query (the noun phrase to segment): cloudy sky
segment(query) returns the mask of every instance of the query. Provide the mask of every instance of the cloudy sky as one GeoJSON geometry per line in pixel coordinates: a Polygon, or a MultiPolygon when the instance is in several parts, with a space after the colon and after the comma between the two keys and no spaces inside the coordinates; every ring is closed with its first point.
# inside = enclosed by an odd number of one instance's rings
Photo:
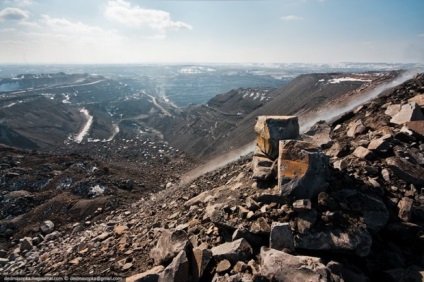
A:
{"type": "Polygon", "coordinates": [[[0,64],[11,63],[27,64],[32,63],[208,63],[292,63],[377,62],[424,63],[424,0],[243,0],[236,1],[174,0],[8,0],[0,0],[0,64]]]}

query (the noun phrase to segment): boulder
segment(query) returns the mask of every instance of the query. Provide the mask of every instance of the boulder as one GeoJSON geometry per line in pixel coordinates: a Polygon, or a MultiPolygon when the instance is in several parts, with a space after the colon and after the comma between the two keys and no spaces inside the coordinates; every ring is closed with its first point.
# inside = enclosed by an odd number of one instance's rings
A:
{"type": "Polygon", "coordinates": [[[192,261],[193,279],[195,281],[199,281],[201,278],[204,272],[212,257],[212,251],[208,249],[204,248],[200,248],[198,247],[193,249],[193,257],[192,261]]]}
{"type": "Polygon", "coordinates": [[[305,256],[294,256],[284,252],[273,249],[269,249],[265,247],[262,247],[260,252],[261,270],[261,274],[272,281],[306,281],[310,282],[315,281],[320,282],[331,281],[331,272],[322,262],[320,258],[305,256]]]}
{"type": "Polygon", "coordinates": [[[413,203],[413,200],[407,197],[404,197],[398,204],[399,213],[398,214],[399,218],[406,222],[409,222],[411,219],[413,203]]]}
{"type": "Polygon", "coordinates": [[[158,282],[159,280],[160,275],[159,274],[164,270],[164,266],[160,265],[142,273],[139,273],[126,278],[125,281],[128,282],[158,282]]]}
{"type": "Polygon", "coordinates": [[[299,234],[295,239],[295,249],[301,249],[319,251],[328,251],[341,252],[339,251],[354,253],[362,257],[366,256],[369,254],[372,241],[371,235],[365,229],[360,229],[345,231],[337,229],[328,230],[317,232],[311,232],[303,234],[299,234]]]}
{"type": "Polygon", "coordinates": [[[422,112],[420,107],[414,102],[413,102],[403,105],[402,106],[400,112],[393,116],[390,122],[396,124],[404,124],[411,121],[422,120],[424,120],[424,116],[422,112]]]}
{"type": "Polygon", "coordinates": [[[391,149],[390,144],[389,142],[382,138],[378,138],[380,139],[375,139],[371,140],[371,141],[367,148],[369,150],[380,154],[384,154],[388,152],[391,149]]]}
{"type": "Polygon", "coordinates": [[[294,251],[294,243],[293,234],[290,228],[290,227],[289,223],[285,223],[273,222],[271,226],[270,242],[269,244],[270,248],[282,251],[282,250],[287,249],[291,251],[294,251]]]}
{"type": "Polygon", "coordinates": [[[285,140],[280,142],[280,147],[278,161],[278,188],[283,196],[292,196],[296,198],[309,199],[326,190],[328,186],[327,178],[328,174],[328,157],[323,154],[320,150],[311,144],[306,142],[295,140],[285,140]]]}
{"type": "Polygon", "coordinates": [[[420,120],[418,121],[411,121],[406,123],[406,127],[410,130],[414,132],[422,137],[424,137],[424,120],[420,120]]]}
{"type": "Polygon", "coordinates": [[[371,161],[375,159],[375,155],[369,150],[366,148],[362,146],[359,146],[354,150],[353,155],[358,158],[371,161]]]}
{"type": "Polygon", "coordinates": [[[23,251],[28,251],[32,250],[33,246],[32,242],[32,238],[28,237],[23,237],[25,238],[20,239],[20,250],[23,251]]]}
{"type": "Polygon", "coordinates": [[[392,172],[399,178],[403,180],[409,184],[413,184],[419,186],[424,186],[424,168],[417,164],[414,164],[402,158],[398,157],[391,157],[386,159],[386,162],[392,172]]]}
{"type": "Polygon", "coordinates": [[[237,261],[249,259],[253,252],[252,248],[248,242],[242,238],[235,241],[222,244],[212,248],[212,255],[215,260],[219,262],[220,261],[226,259],[233,264],[237,263],[237,261]]]}
{"type": "Polygon", "coordinates": [[[421,94],[417,95],[409,99],[408,98],[408,102],[412,102],[417,104],[419,107],[424,108],[424,94],[421,94]]]}
{"type": "Polygon", "coordinates": [[[252,167],[253,173],[252,178],[254,179],[261,180],[265,180],[270,178],[274,176],[275,179],[275,175],[273,175],[274,166],[274,161],[268,158],[267,157],[254,155],[252,161],[252,167]]]}
{"type": "Polygon", "coordinates": [[[265,218],[261,217],[256,220],[256,221],[252,223],[250,230],[251,233],[256,234],[269,234],[271,230],[271,228],[267,222],[265,218]]]}
{"type": "Polygon", "coordinates": [[[385,113],[385,114],[390,116],[391,117],[392,117],[399,113],[401,109],[401,105],[399,104],[395,104],[393,105],[389,105],[386,110],[385,113]]]}
{"type": "Polygon", "coordinates": [[[302,139],[307,142],[311,143],[317,147],[328,147],[332,142],[332,140],[330,136],[331,128],[325,121],[319,121],[303,134],[302,135],[302,139]]]}
{"type": "Polygon", "coordinates": [[[228,260],[224,259],[225,260],[220,261],[217,266],[216,268],[216,272],[221,274],[227,272],[231,269],[231,264],[228,260]]]}
{"type": "Polygon", "coordinates": [[[361,120],[358,120],[353,123],[349,125],[349,129],[347,133],[347,136],[350,137],[355,137],[360,134],[364,133],[366,131],[366,127],[363,124],[361,120]]]}
{"type": "Polygon", "coordinates": [[[45,220],[47,221],[42,222],[40,226],[40,228],[43,234],[48,234],[52,232],[53,232],[55,226],[53,222],[49,220],[45,220]]]}
{"type": "Polygon", "coordinates": [[[171,282],[188,281],[189,275],[189,262],[186,255],[186,252],[183,250],[178,253],[178,254],[160,275],[159,280],[159,282],[171,282]]]}
{"type": "Polygon", "coordinates": [[[157,242],[156,246],[150,251],[150,257],[154,260],[156,265],[169,262],[178,254],[183,250],[184,250],[188,247],[189,243],[188,237],[185,231],[181,230],[171,231],[167,230],[163,230],[163,231],[157,242]]]}
{"type": "Polygon", "coordinates": [[[299,127],[298,118],[295,116],[259,116],[256,123],[255,127],[255,131],[257,136],[256,140],[256,144],[257,148],[272,160],[276,159],[278,156],[278,142],[281,140],[291,139],[295,139],[299,137],[299,127]]]}

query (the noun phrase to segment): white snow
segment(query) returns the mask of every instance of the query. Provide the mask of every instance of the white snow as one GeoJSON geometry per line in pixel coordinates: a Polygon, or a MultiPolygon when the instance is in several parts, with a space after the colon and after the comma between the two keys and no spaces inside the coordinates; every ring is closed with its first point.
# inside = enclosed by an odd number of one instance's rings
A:
{"type": "Polygon", "coordinates": [[[358,78],[348,77],[342,77],[340,78],[334,78],[329,80],[328,82],[331,84],[335,84],[337,83],[350,81],[351,82],[355,81],[364,82],[371,82],[372,80],[358,78]]]}
{"type": "Polygon", "coordinates": [[[83,139],[88,133],[89,129],[90,129],[93,122],[93,116],[90,115],[87,109],[83,108],[79,110],[84,115],[87,120],[86,124],[84,126],[80,132],[75,136],[74,141],[77,143],[81,143],[83,139]]]}

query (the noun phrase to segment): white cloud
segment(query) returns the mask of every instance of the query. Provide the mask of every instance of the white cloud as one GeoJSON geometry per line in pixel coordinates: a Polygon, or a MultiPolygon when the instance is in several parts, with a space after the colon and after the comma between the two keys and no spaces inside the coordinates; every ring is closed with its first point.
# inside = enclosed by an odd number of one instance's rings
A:
{"type": "Polygon", "coordinates": [[[30,14],[28,11],[17,8],[13,8],[9,7],[0,11],[0,21],[21,21],[26,20],[29,18],[29,14],[30,14]]]}
{"type": "Polygon", "coordinates": [[[149,9],[145,9],[138,6],[131,6],[131,3],[127,2],[123,0],[109,0],[106,10],[104,14],[108,19],[112,20],[127,26],[136,27],[148,27],[153,29],[162,31],[170,29],[179,30],[186,29],[191,30],[192,26],[186,23],[179,21],[173,21],[169,13],[165,11],[161,10],[149,9]]]}
{"type": "Polygon", "coordinates": [[[5,4],[10,5],[27,6],[29,6],[33,4],[34,3],[30,0],[5,0],[5,4]]]}
{"type": "Polygon", "coordinates": [[[282,20],[285,21],[300,21],[304,19],[304,18],[299,16],[293,15],[289,15],[281,17],[282,20]]]}

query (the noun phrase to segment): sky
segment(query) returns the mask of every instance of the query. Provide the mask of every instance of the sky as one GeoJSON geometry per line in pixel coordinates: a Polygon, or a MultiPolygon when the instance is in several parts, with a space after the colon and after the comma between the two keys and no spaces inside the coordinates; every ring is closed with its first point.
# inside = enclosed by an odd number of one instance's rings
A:
{"type": "Polygon", "coordinates": [[[237,1],[219,0],[212,1],[200,0],[185,1],[177,0],[0,0],[0,64],[90,64],[169,63],[324,63],[351,62],[416,63],[424,63],[424,0],[241,0],[237,1]]]}

